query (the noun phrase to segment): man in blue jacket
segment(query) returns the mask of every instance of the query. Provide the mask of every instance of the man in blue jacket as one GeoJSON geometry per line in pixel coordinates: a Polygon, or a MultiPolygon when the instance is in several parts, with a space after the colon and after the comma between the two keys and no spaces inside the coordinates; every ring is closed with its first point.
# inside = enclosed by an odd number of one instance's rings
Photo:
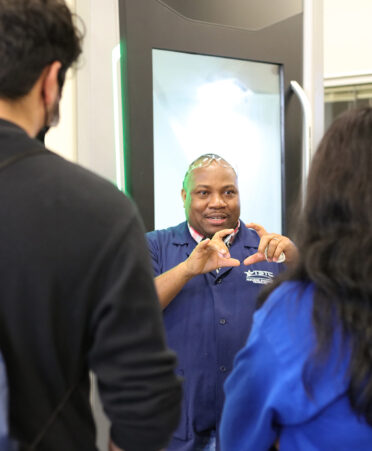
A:
{"type": "Polygon", "coordinates": [[[169,229],[153,231],[147,234],[155,276],[155,283],[162,308],[169,346],[177,352],[179,359],[178,373],[185,378],[182,417],[168,449],[187,451],[216,449],[216,440],[224,397],[223,384],[232,368],[235,354],[244,345],[250,329],[258,291],[284,268],[280,261],[285,257],[287,264],[295,260],[297,253],[296,247],[288,238],[274,233],[267,233],[263,227],[252,223],[246,225],[239,219],[240,204],[236,173],[230,164],[214,153],[201,156],[190,165],[184,179],[182,194],[187,221],[169,229]],[[240,266],[241,261],[250,267],[240,266]]]}

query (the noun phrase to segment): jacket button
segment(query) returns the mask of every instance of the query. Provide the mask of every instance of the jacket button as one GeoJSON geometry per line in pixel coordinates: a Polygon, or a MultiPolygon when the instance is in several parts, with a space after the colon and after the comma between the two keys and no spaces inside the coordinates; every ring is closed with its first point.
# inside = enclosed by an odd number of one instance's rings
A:
{"type": "Polygon", "coordinates": [[[221,372],[226,372],[227,371],[226,367],[222,365],[223,366],[219,366],[221,367],[219,368],[221,372]]]}
{"type": "Polygon", "coordinates": [[[220,278],[218,279],[217,279],[215,283],[217,284],[221,284],[222,283],[222,279],[220,278]]]}
{"type": "Polygon", "coordinates": [[[219,320],[219,322],[221,325],[225,325],[227,323],[226,319],[222,318],[219,320]]]}

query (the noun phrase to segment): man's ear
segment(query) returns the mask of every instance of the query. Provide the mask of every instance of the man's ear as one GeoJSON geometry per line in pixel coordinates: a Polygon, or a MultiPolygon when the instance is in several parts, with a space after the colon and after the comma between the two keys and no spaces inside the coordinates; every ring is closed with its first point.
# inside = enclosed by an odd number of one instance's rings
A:
{"type": "Polygon", "coordinates": [[[49,65],[46,71],[43,82],[42,88],[44,100],[47,107],[53,105],[60,96],[60,89],[58,79],[58,74],[60,70],[62,65],[59,61],[55,61],[49,65]]]}
{"type": "Polygon", "coordinates": [[[185,190],[183,188],[181,191],[181,194],[183,202],[183,206],[185,207],[186,195],[187,194],[185,190]]]}

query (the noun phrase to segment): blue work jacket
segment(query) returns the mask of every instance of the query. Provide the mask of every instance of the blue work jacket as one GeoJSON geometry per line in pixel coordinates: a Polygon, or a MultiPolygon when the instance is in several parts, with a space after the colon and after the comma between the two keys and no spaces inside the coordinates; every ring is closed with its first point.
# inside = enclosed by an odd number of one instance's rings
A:
{"type": "MultiPolygon", "coordinates": [[[[244,345],[250,330],[257,297],[261,288],[283,269],[283,265],[275,263],[261,262],[254,265],[225,268],[195,277],[187,283],[181,291],[164,310],[164,320],[168,345],[177,353],[179,362],[178,373],[184,377],[184,393],[182,417],[174,436],[182,440],[192,439],[193,431],[199,431],[217,428],[224,400],[223,387],[226,378],[232,370],[234,356],[244,345]]],[[[186,221],[177,226],[151,232],[147,235],[155,277],[171,269],[186,259],[191,253],[197,244],[191,236],[186,221]]],[[[231,257],[243,262],[246,257],[256,253],[260,239],[255,231],[242,225],[230,249],[231,257]]]]}

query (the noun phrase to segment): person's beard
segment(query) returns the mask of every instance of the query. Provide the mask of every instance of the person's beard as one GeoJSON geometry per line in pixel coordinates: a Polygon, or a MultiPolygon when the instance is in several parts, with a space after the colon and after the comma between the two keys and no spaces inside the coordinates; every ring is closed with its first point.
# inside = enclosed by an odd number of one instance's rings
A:
{"type": "Polygon", "coordinates": [[[59,106],[60,98],[59,95],[55,102],[52,106],[49,111],[45,108],[45,116],[44,125],[37,135],[36,138],[37,139],[43,143],[45,143],[45,136],[48,131],[50,127],[55,126],[59,123],[60,113],[59,106]]]}
{"type": "Polygon", "coordinates": [[[50,127],[55,126],[59,123],[60,115],[59,105],[60,101],[60,97],[59,95],[55,102],[52,106],[49,111],[46,111],[45,127],[46,126],[50,128],[50,127]]]}

